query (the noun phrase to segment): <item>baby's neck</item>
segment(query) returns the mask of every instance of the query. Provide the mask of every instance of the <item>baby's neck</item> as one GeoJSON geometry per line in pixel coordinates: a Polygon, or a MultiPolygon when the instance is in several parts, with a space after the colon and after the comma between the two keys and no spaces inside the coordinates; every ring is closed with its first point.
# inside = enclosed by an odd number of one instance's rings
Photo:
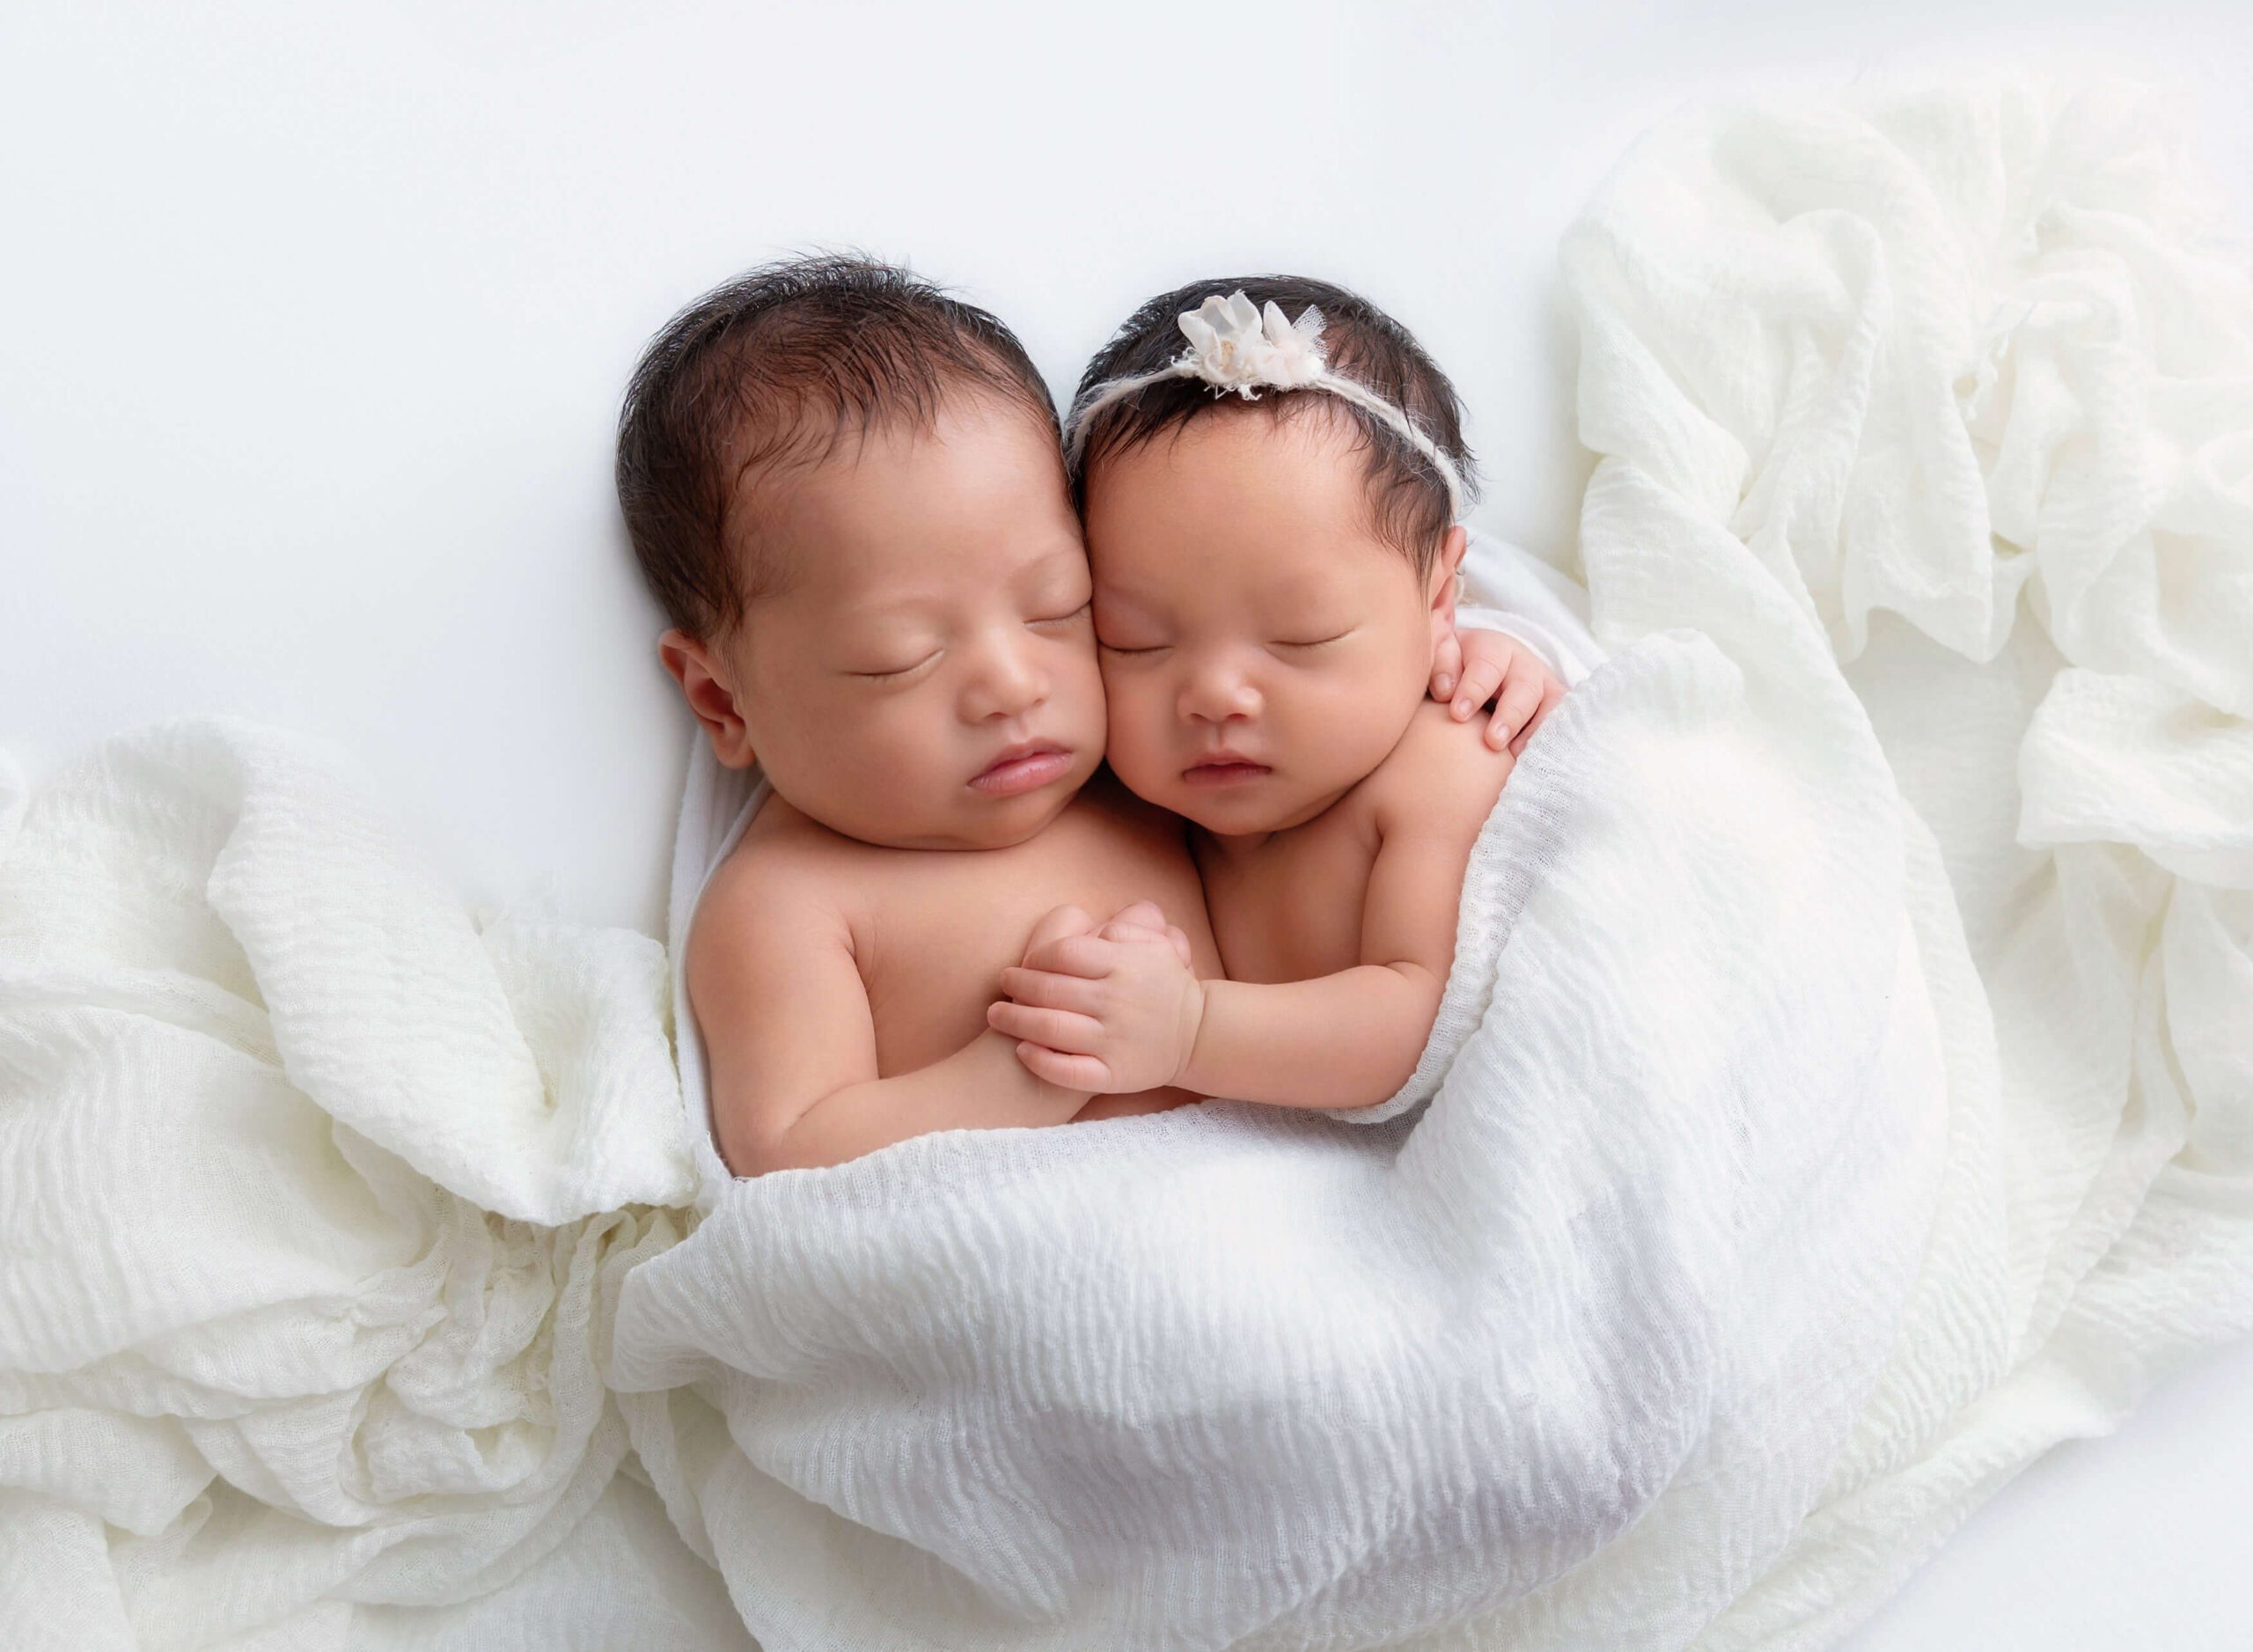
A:
{"type": "Polygon", "coordinates": [[[1315,800],[1272,826],[1259,830],[1233,833],[1219,833],[1192,822],[1190,833],[1201,855],[1208,855],[1216,861],[1228,862],[1248,857],[1273,846],[1275,841],[1321,819],[1360,782],[1356,782],[1315,800]]]}

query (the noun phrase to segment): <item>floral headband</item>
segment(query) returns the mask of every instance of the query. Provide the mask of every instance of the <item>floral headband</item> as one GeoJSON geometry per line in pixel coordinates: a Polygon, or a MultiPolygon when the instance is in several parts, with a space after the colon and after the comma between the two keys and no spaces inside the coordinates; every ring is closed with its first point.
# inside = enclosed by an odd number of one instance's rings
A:
{"type": "Polygon", "coordinates": [[[1240,290],[1229,297],[1209,296],[1197,311],[1181,312],[1177,321],[1191,347],[1163,369],[1100,383],[1079,399],[1068,422],[1068,459],[1076,469],[1090,422],[1099,411],[1156,382],[1194,377],[1211,385],[1216,397],[1232,390],[1246,400],[1257,400],[1259,388],[1326,390],[1364,409],[1402,437],[1435,466],[1448,488],[1451,521],[1462,519],[1464,485],[1454,464],[1404,411],[1357,381],[1329,370],[1319,339],[1325,323],[1318,309],[1310,305],[1291,324],[1272,300],[1261,311],[1240,290]]]}

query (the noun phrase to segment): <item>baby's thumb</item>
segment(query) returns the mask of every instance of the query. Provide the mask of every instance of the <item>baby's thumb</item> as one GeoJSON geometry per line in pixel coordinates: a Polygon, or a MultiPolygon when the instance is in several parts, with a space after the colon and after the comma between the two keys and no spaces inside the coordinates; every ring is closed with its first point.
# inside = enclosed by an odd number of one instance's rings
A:
{"type": "Polygon", "coordinates": [[[1114,923],[1160,930],[1166,927],[1167,921],[1162,909],[1153,901],[1141,899],[1120,909],[1111,921],[1114,923]]]}
{"type": "Polygon", "coordinates": [[[1026,943],[1025,951],[1028,956],[1038,949],[1068,936],[1087,933],[1096,928],[1090,914],[1073,905],[1064,905],[1052,909],[1037,922],[1026,943]]]}

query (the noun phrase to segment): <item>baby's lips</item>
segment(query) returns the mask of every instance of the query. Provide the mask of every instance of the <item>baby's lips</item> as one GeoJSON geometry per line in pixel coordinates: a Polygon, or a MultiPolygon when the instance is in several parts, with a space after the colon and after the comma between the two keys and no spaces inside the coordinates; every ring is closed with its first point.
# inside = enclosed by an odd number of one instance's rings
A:
{"type": "Polygon", "coordinates": [[[972,788],[994,797],[1013,797],[1047,785],[1068,772],[1073,764],[1073,753],[1056,741],[1025,742],[1005,750],[968,782],[972,788]]]}
{"type": "Polygon", "coordinates": [[[1206,753],[1199,756],[1192,765],[1182,771],[1182,777],[1188,783],[1197,786],[1225,786],[1263,778],[1273,772],[1272,767],[1256,760],[1233,753],[1206,753]]]}

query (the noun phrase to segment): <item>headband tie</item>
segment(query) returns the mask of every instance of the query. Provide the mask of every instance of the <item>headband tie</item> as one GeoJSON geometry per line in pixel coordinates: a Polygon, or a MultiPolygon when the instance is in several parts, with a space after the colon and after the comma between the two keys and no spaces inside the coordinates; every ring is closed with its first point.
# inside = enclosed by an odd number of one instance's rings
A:
{"type": "Polygon", "coordinates": [[[1196,311],[1180,312],[1177,321],[1190,347],[1163,369],[1103,382],[1079,398],[1068,423],[1068,460],[1077,469],[1088,428],[1095,414],[1153,384],[1171,378],[1200,378],[1218,397],[1234,390],[1244,400],[1257,400],[1261,388],[1327,390],[1368,412],[1405,440],[1436,469],[1448,491],[1451,522],[1463,517],[1464,486],[1453,462],[1405,412],[1361,383],[1329,369],[1320,340],[1325,322],[1318,309],[1310,305],[1292,324],[1272,300],[1260,309],[1240,290],[1228,297],[1210,295],[1196,311]]]}

